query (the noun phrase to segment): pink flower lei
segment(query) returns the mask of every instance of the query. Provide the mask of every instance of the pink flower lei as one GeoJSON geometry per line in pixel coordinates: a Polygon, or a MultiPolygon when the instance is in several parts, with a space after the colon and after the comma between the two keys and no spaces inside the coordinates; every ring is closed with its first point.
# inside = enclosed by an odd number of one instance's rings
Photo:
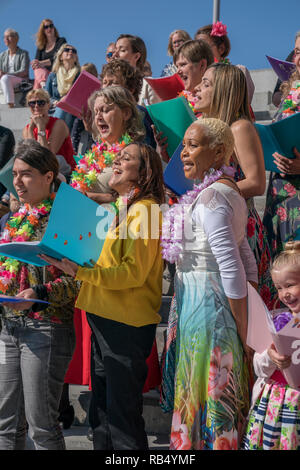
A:
{"type": "Polygon", "coordinates": [[[183,205],[191,205],[199,194],[206,188],[222,177],[223,173],[233,177],[235,171],[234,167],[223,165],[219,170],[211,169],[206,173],[202,182],[198,185],[194,185],[193,189],[189,191],[181,197],[177,203],[171,206],[171,208],[164,214],[162,226],[161,246],[162,248],[162,257],[171,263],[176,262],[179,256],[183,251],[182,236],[184,232],[184,226],[183,205]]]}

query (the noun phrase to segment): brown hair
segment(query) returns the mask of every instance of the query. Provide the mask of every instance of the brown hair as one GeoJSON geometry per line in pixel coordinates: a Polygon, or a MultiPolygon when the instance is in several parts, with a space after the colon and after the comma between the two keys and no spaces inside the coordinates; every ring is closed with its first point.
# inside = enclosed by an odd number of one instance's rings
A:
{"type": "Polygon", "coordinates": [[[174,34],[180,34],[184,41],[185,42],[192,39],[191,38],[189,34],[189,33],[183,30],[178,29],[178,30],[173,31],[169,36],[168,46],[167,48],[167,52],[169,56],[173,56],[174,54],[174,50],[172,42],[174,34]]]}
{"type": "MultiPolygon", "coordinates": [[[[36,34],[36,44],[37,48],[41,50],[45,48],[47,43],[47,38],[45,34],[44,27],[45,22],[49,22],[53,24],[54,25],[54,24],[52,20],[45,18],[47,19],[43,19],[36,34]]],[[[54,31],[56,39],[57,37],[58,39],[59,35],[58,31],[55,26],[54,26],[54,31]]]]}
{"type": "MultiPolygon", "coordinates": [[[[282,91],[282,99],[285,99],[289,93],[290,90],[294,81],[299,80],[300,80],[300,73],[297,68],[291,75],[288,81],[285,81],[281,84],[280,89],[281,93],[282,91]]],[[[295,43],[300,36],[300,32],[299,30],[296,34],[295,39],[295,43]]]]}
{"type": "Polygon", "coordinates": [[[247,82],[244,73],[236,66],[228,64],[217,63],[210,66],[209,69],[214,69],[214,80],[212,98],[210,109],[209,116],[220,119],[230,125],[237,120],[243,118],[252,121],[249,109],[248,93],[247,88],[247,82]]]}
{"type": "MultiPolygon", "coordinates": [[[[89,109],[91,110],[94,124],[94,117],[95,119],[94,110],[94,103],[98,97],[103,97],[106,103],[115,103],[120,109],[129,108],[131,111],[131,116],[126,123],[126,127],[125,132],[128,132],[134,140],[142,140],[145,135],[145,131],[140,113],[139,113],[133,96],[129,90],[123,87],[119,86],[111,86],[98,90],[97,90],[89,97],[88,102],[89,109]]],[[[93,136],[97,139],[98,130],[93,123],[93,136]]]]}
{"type": "Polygon", "coordinates": [[[181,53],[189,62],[195,63],[199,63],[201,60],[206,59],[207,67],[214,62],[214,58],[211,49],[205,41],[201,40],[189,40],[182,44],[179,48],[175,50],[173,58],[175,65],[181,53]]]}
{"type": "Polygon", "coordinates": [[[122,34],[117,38],[116,42],[121,39],[125,38],[129,40],[133,53],[140,53],[140,56],[137,62],[136,66],[142,73],[147,56],[147,52],[146,47],[144,42],[140,37],[131,35],[129,34],[122,34]]]}
{"type": "Polygon", "coordinates": [[[131,66],[129,63],[121,59],[114,59],[108,63],[103,65],[100,77],[102,81],[106,75],[112,75],[114,76],[120,73],[124,81],[124,85],[133,95],[137,102],[142,89],[143,81],[143,77],[140,71],[131,66]]]}
{"type": "Polygon", "coordinates": [[[279,270],[283,267],[286,266],[297,267],[300,271],[300,241],[292,241],[286,243],[284,250],[280,254],[276,256],[272,264],[271,269],[271,274],[273,270],[279,270]]]}
{"type": "Polygon", "coordinates": [[[222,45],[224,45],[224,50],[220,57],[224,58],[226,57],[230,54],[231,46],[230,41],[227,35],[219,36],[215,36],[211,35],[211,33],[213,26],[212,24],[209,24],[198,29],[196,33],[195,34],[195,39],[197,39],[197,36],[201,34],[209,36],[216,46],[218,48],[222,45]]]}
{"type": "Polygon", "coordinates": [[[84,70],[98,78],[98,72],[96,66],[92,63],[86,63],[81,66],[81,71],[84,70]]]}

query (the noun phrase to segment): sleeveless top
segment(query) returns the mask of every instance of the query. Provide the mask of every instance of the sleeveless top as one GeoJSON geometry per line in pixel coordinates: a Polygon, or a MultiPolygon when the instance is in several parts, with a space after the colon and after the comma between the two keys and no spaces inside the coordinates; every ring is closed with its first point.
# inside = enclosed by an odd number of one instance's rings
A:
{"type": "MultiPolygon", "coordinates": [[[[66,162],[70,165],[72,170],[74,170],[76,165],[76,163],[73,156],[74,152],[70,135],[68,135],[64,141],[60,148],[56,153],[56,155],[61,155],[65,158],[66,162]]],[[[59,119],[51,116],[49,116],[49,120],[46,126],[45,133],[46,131],[46,137],[49,141],[55,122],[59,119]]],[[[36,141],[38,137],[38,130],[36,126],[33,130],[33,131],[35,139],[36,141]]],[[[29,124],[25,127],[29,129],[29,124]]]]}

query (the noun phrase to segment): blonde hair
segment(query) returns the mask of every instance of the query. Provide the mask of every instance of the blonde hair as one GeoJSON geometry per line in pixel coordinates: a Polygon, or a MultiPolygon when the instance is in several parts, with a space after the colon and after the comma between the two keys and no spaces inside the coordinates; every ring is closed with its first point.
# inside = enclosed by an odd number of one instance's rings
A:
{"type": "Polygon", "coordinates": [[[169,56],[173,56],[174,52],[173,43],[172,45],[173,37],[176,34],[180,34],[180,35],[184,41],[185,42],[191,39],[190,35],[186,31],[182,30],[179,29],[174,31],[169,35],[169,39],[168,43],[167,52],[169,56]]]}
{"type": "Polygon", "coordinates": [[[46,46],[47,42],[47,37],[46,37],[44,28],[45,22],[50,22],[52,25],[53,23],[55,36],[57,39],[59,36],[59,35],[58,31],[54,25],[53,21],[51,19],[45,18],[47,19],[43,19],[36,34],[36,45],[39,50],[43,50],[46,46]]]}
{"type": "Polygon", "coordinates": [[[46,101],[48,103],[50,103],[50,96],[48,92],[46,90],[42,89],[34,89],[28,92],[26,96],[26,103],[28,107],[29,100],[30,102],[32,98],[42,99],[46,101]]]}
{"type": "Polygon", "coordinates": [[[214,78],[212,98],[210,107],[209,116],[220,119],[230,125],[239,119],[243,118],[252,121],[250,114],[248,97],[247,82],[244,73],[236,66],[228,64],[217,63],[211,65],[208,69],[214,69],[214,78]]]}
{"type": "Polygon", "coordinates": [[[209,148],[213,149],[219,145],[224,145],[224,163],[228,164],[233,153],[234,149],[234,137],[231,129],[229,125],[219,119],[213,118],[203,118],[194,122],[191,126],[195,125],[204,127],[205,131],[205,135],[209,138],[209,148]]]}
{"type": "Polygon", "coordinates": [[[284,250],[278,255],[277,255],[272,264],[271,269],[271,274],[273,270],[279,270],[286,266],[290,266],[291,268],[296,267],[300,270],[300,241],[292,241],[286,243],[284,250]]]}
{"type": "Polygon", "coordinates": [[[90,97],[88,101],[88,106],[92,113],[93,123],[93,137],[97,139],[99,132],[94,122],[95,120],[94,105],[97,98],[102,97],[106,103],[114,103],[122,110],[128,108],[131,110],[131,117],[126,122],[126,127],[124,132],[128,132],[133,140],[139,141],[143,140],[145,133],[145,129],[143,124],[141,115],[137,108],[136,102],[131,92],[126,88],[119,86],[110,86],[100,90],[96,90],[90,97]]]}
{"type": "MultiPolygon", "coordinates": [[[[285,99],[289,93],[289,92],[292,87],[293,82],[297,80],[300,80],[300,74],[298,70],[296,69],[291,75],[288,81],[285,81],[281,84],[280,89],[281,93],[282,91],[282,99],[285,99]]],[[[296,34],[295,39],[295,43],[300,36],[300,32],[299,30],[296,34]]]]}
{"type": "MultiPolygon", "coordinates": [[[[65,48],[73,48],[73,46],[67,43],[66,43],[61,46],[56,55],[55,60],[53,64],[52,71],[53,72],[57,73],[58,69],[62,66],[62,62],[61,57],[63,53],[65,48]]],[[[76,53],[76,61],[74,65],[75,66],[79,69],[80,69],[80,65],[79,63],[78,56],[76,53]]]]}

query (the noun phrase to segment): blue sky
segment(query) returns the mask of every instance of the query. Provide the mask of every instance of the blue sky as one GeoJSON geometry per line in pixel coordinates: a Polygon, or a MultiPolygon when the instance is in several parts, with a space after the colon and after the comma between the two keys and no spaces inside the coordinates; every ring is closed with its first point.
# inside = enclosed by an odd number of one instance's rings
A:
{"type": "MultiPolygon", "coordinates": [[[[19,46],[29,51],[30,59],[34,58],[36,48],[34,36],[42,19],[47,17],[53,20],[60,34],[78,49],[80,63],[94,62],[100,72],[105,59],[106,45],[117,38],[120,33],[134,34],[143,38],[147,46],[148,58],[152,66],[153,76],[159,76],[162,68],[170,60],[166,52],[169,34],[176,29],[184,29],[193,37],[198,28],[212,22],[213,0],[79,0],[0,0],[0,22],[1,28],[0,51],[5,49],[2,38],[4,30],[8,27],[18,30],[20,37],[19,46]]],[[[284,59],[293,48],[295,34],[300,28],[300,0],[220,0],[220,18],[227,26],[232,49],[229,57],[232,63],[246,65],[250,70],[269,67],[265,54],[284,59]]]]}

